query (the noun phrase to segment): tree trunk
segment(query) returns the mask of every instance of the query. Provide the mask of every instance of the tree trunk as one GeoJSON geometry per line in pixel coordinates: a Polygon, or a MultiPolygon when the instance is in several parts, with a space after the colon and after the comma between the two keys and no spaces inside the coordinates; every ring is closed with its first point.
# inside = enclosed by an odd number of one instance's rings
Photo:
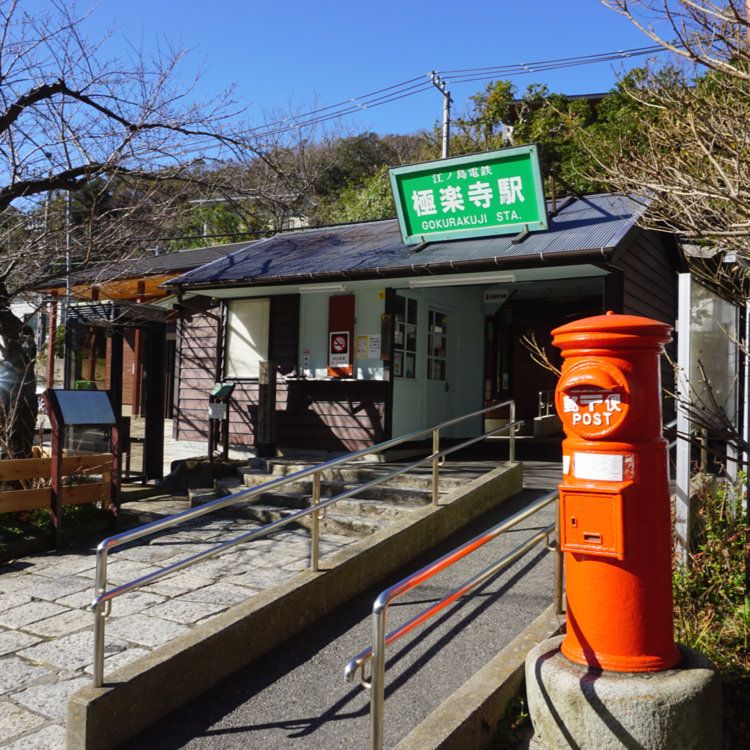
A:
{"type": "Polygon", "coordinates": [[[34,331],[11,311],[9,296],[4,284],[0,281],[0,353],[2,357],[0,364],[0,458],[25,458],[31,456],[38,407],[36,391],[35,365],[37,352],[34,331]]]}

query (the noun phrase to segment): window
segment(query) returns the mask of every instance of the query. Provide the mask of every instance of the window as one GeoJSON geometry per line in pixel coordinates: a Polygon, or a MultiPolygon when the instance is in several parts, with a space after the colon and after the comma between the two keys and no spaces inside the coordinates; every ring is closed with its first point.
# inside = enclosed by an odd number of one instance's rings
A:
{"type": "Polygon", "coordinates": [[[428,339],[427,378],[433,380],[446,380],[447,320],[447,314],[429,309],[428,320],[428,339]]]}
{"type": "Polygon", "coordinates": [[[396,295],[395,300],[394,329],[394,376],[411,379],[416,378],[417,324],[417,303],[415,299],[407,298],[396,295]]]}
{"type": "Polygon", "coordinates": [[[229,303],[227,321],[225,377],[230,378],[257,378],[259,374],[259,362],[268,360],[269,319],[270,301],[267,297],[258,299],[250,299],[234,300],[229,303]]]}

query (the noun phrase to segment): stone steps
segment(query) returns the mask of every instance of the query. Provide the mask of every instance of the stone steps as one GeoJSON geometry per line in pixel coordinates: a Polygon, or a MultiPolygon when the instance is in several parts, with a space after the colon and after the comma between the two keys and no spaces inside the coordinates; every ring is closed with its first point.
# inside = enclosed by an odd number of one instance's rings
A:
{"type": "MultiPolygon", "coordinates": [[[[323,470],[321,474],[321,482],[332,482],[337,481],[346,483],[361,484],[393,472],[397,467],[386,464],[370,463],[362,462],[356,465],[342,465],[323,470]]],[[[254,467],[242,468],[240,472],[248,486],[254,486],[265,481],[292,474],[315,466],[316,464],[297,461],[286,461],[282,459],[266,462],[258,468],[254,467]]],[[[419,471],[411,472],[387,479],[383,484],[388,487],[411,488],[431,491],[432,485],[431,467],[426,463],[419,471]]],[[[465,480],[440,475],[440,491],[448,491],[461,487],[465,480]]],[[[301,481],[312,481],[310,476],[301,481]]]]}
{"type": "MultiPolygon", "coordinates": [[[[432,502],[432,475],[406,473],[386,480],[384,484],[369,488],[361,493],[345,498],[326,508],[321,521],[321,529],[349,536],[364,537],[382,529],[391,523],[404,518],[408,513],[432,502]]],[[[265,524],[279,520],[312,505],[312,476],[292,481],[276,491],[263,492],[251,498],[241,499],[236,503],[223,509],[222,513],[242,518],[249,518],[265,524]]],[[[237,476],[215,481],[214,491],[191,492],[191,504],[196,505],[240,492],[245,488],[255,488],[280,477],[288,476],[314,465],[295,461],[255,461],[255,467],[240,468],[237,476]]],[[[391,473],[394,469],[375,464],[334,467],[321,474],[321,498],[328,498],[359,487],[363,484],[391,473]]],[[[463,484],[461,480],[441,477],[440,488],[442,493],[451,491],[463,484]]],[[[300,518],[299,525],[308,528],[311,523],[310,516],[300,518]]]]}

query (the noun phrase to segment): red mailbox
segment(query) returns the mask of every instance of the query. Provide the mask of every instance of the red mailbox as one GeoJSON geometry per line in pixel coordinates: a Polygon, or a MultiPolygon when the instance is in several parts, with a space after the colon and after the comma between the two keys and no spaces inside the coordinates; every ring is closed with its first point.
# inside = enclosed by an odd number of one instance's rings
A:
{"type": "Polygon", "coordinates": [[[659,360],[664,344],[671,340],[671,327],[648,318],[610,314],[580,320],[553,330],[553,343],[561,349],[564,363],[556,391],[556,406],[567,436],[563,443],[563,480],[560,486],[561,549],[565,552],[568,629],[560,650],[571,661],[616,672],[637,672],[669,669],[681,659],[673,638],[668,447],[662,433],[659,360]]]}

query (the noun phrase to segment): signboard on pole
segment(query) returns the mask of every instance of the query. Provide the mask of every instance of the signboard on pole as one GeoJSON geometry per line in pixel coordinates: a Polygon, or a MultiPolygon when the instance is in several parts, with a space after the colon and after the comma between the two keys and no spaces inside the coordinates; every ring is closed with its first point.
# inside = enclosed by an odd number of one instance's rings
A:
{"type": "Polygon", "coordinates": [[[404,244],[543,230],[549,227],[537,146],[532,144],[390,169],[390,178],[404,244]]]}

